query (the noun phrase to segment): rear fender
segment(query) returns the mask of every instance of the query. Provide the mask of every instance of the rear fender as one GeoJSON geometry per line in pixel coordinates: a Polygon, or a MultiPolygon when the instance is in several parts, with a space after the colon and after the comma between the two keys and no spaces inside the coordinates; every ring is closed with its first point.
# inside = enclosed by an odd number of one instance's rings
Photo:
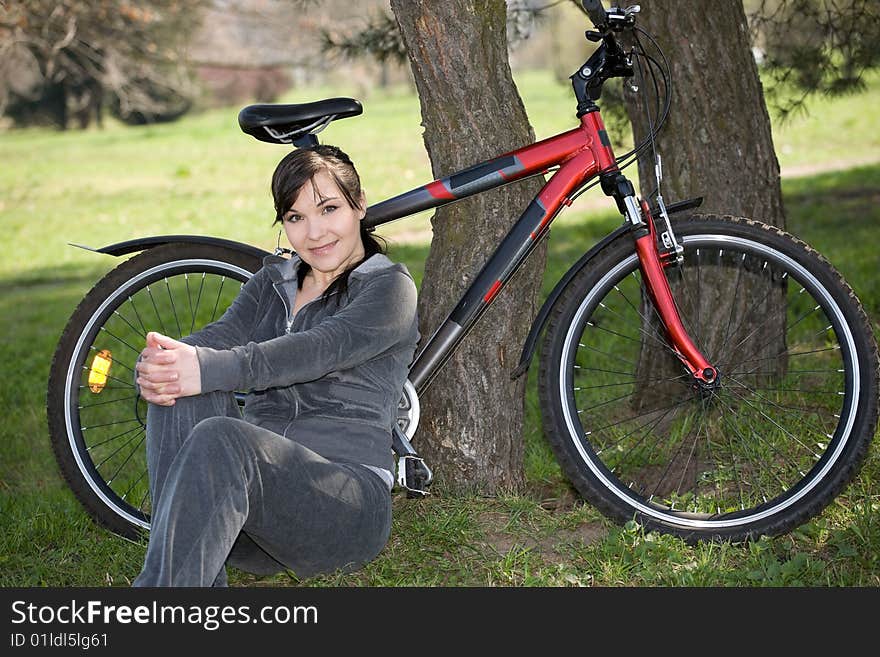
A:
{"type": "Polygon", "coordinates": [[[260,258],[271,254],[267,251],[244,243],[213,237],[193,235],[167,235],[139,238],[109,245],[98,249],[78,244],[68,243],[72,246],[97,253],[120,256],[135,252],[142,251],[161,245],[175,243],[184,243],[214,245],[237,251],[260,258]]]}

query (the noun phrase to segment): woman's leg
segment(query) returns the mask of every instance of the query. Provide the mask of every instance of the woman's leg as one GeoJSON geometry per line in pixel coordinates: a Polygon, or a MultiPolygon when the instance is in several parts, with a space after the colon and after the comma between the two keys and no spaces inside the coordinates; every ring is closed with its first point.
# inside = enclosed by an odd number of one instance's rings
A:
{"type": "MultiPolygon", "coordinates": [[[[149,403],[147,411],[146,448],[147,466],[151,498],[153,523],[155,522],[156,512],[165,487],[165,483],[172,464],[195,426],[204,419],[217,416],[242,417],[232,392],[213,392],[195,396],[178,398],[173,406],[159,406],[149,403]]],[[[215,586],[226,586],[226,568],[221,568],[214,583],[215,586]]],[[[147,580],[154,576],[146,563],[139,579],[147,580]]]]}
{"type": "Polygon", "coordinates": [[[334,464],[294,441],[240,419],[215,416],[198,423],[180,449],[167,474],[158,503],[154,508],[151,538],[144,569],[134,586],[208,586],[217,579],[228,556],[230,564],[264,574],[289,568],[303,577],[334,570],[358,568],[380,552],[390,533],[391,506],[390,491],[376,474],[358,465],[334,464]]]}
{"type": "Polygon", "coordinates": [[[204,419],[219,416],[240,418],[241,414],[233,394],[226,392],[213,392],[194,396],[178,398],[173,406],[161,406],[149,404],[147,410],[146,435],[146,451],[148,475],[153,510],[156,508],[164,490],[166,478],[174,460],[195,426],[204,419]]]}

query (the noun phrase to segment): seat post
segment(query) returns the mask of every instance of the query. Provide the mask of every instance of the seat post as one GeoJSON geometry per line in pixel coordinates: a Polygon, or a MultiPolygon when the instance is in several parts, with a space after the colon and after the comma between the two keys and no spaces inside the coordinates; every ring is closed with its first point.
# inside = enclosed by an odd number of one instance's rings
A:
{"type": "Polygon", "coordinates": [[[312,133],[308,133],[304,135],[293,140],[293,145],[299,148],[306,148],[316,146],[320,143],[316,135],[312,133]]]}

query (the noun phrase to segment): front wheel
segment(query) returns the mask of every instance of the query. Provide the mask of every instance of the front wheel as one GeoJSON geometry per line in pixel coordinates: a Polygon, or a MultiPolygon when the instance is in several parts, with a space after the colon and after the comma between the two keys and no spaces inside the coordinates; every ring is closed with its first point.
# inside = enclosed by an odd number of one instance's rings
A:
{"type": "Polygon", "coordinates": [[[878,354],[870,324],[852,290],[830,264],[804,243],[773,227],[744,219],[706,216],[677,222],[675,230],[684,247],[684,263],[665,271],[682,320],[695,344],[720,373],[715,385],[698,385],[676,356],[647,297],[631,235],[613,241],[570,282],[553,308],[542,348],[539,391],[546,436],[567,477],[587,500],[616,521],[635,519],[647,527],[679,535],[687,539],[743,539],[786,532],[819,513],[856,474],[876,429],[878,412],[878,354]]]}
{"type": "Polygon", "coordinates": [[[145,450],[146,402],[138,395],[134,384],[135,362],[145,344],[146,333],[152,329],[174,338],[186,336],[219,318],[238,294],[242,286],[261,265],[260,258],[215,245],[169,244],[136,255],[108,273],[82,300],[62,334],[51,365],[47,396],[47,414],[52,447],[63,476],[80,502],[97,522],[118,534],[133,538],[149,527],[150,503],[145,450]]]}

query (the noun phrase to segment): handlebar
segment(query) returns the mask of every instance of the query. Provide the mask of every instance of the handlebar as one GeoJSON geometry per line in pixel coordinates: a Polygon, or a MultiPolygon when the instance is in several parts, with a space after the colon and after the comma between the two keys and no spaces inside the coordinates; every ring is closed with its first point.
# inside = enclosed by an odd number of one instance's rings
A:
{"type": "Polygon", "coordinates": [[[620,32],[632,28],[635,24],[635,15],[640,12],[640,5],[633,5],[625,8],[613,7],[608,12],[604,9],[602,0],[581,0],[582,5],[590,20],[599,32],[589,32],[587,37],[595,41],[601,40],[612,32],[620,32]]]}
{"type": "Polygon", "coordinates": [[[589,18],[594,25],[596,27],[600,29],[605,26],[607,19],[607,14],[604,8],[601,0],[582,0],[582,5],[589,18]]]}
{"type": "Polygon", "coordinates": [[[578,104],[578,116],[596,108],[594,101],[599,99],[604,84],[609,78],[630,77],[634,74],[633,68],[632,52],[628,52],[619,43],[616,35],[633,30],[635,23],[635,16],[640,10],[639,5],[633,5],[624,9],[613,7],[610,11],[606,11],[601,0],[581,0],[581,4],[597,31],[588,31],[584,34],[588,40],[601,43],[581,68],[571,77],[578,104]]]}

